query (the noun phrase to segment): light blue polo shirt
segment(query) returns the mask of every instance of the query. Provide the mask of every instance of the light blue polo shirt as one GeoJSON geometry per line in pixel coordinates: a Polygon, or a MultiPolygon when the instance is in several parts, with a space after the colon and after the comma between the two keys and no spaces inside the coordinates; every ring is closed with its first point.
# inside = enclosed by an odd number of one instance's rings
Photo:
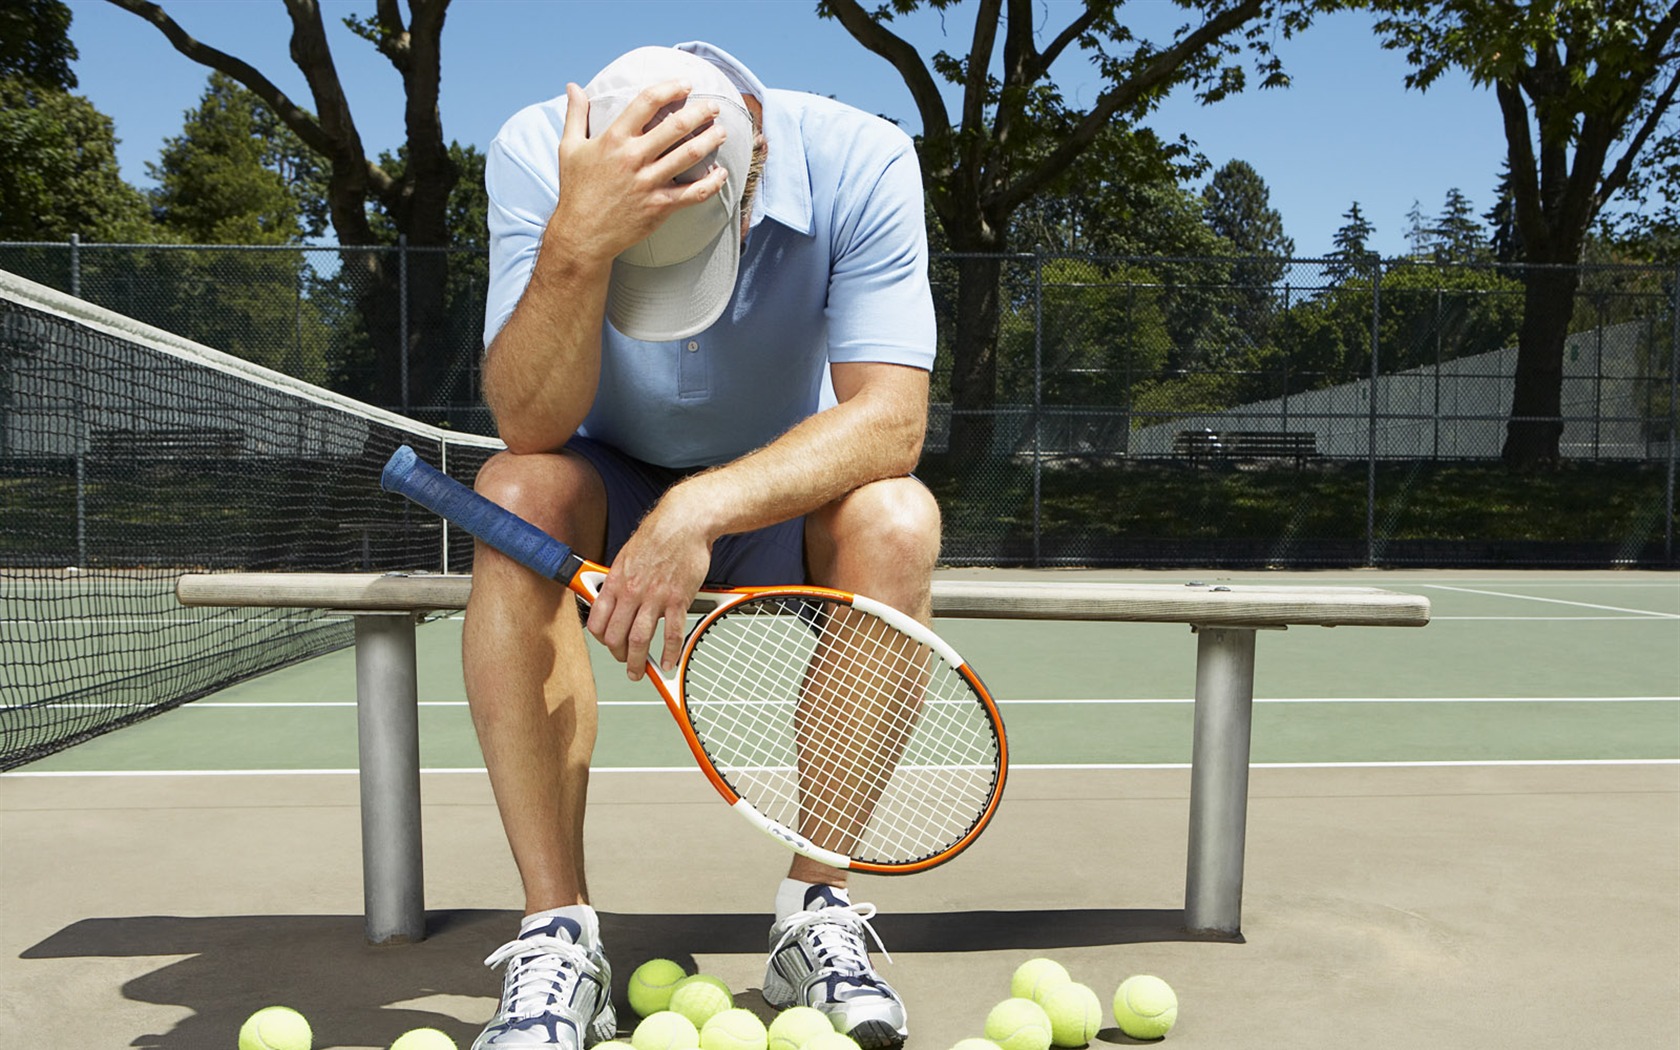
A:
{"type": "MultiPolygon", "coordinates": [[[[717,323],[689,340],[643,343],[603,324],[601,373],[594,403],[579,432],[648,462],[679,468],[723,464],[765,444],[833,402],[829,363],[884,362],[931,370],[936,347],[920,168],[909,135],[881,119],[818,95],[758,88],[756,79],[727,56],[710,48],[700,52],[760,96],[769,150],[733,297],[717,323]]],[[[529,281],[543,230],[558,200],[558,148],[565,120],[565,95],[517,112],[499,132],[486,157],[491,261],[485,332],[486,346],[506,322],[529,281]]]]}

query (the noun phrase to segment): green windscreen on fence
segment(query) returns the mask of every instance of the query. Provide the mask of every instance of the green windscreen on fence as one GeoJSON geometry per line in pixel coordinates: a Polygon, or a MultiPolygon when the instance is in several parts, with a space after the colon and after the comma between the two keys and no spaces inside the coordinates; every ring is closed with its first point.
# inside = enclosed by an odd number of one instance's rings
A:
{"type": "Polygon", "coordinates": [[[230,570],[385,571],[468,571],[471,541],[378,487],[378,473],[391,452],[404,442],[458,478],[469,479],[499,443],[430,428],[238,359],[0,271],[0,769],[10,768],[267,670],[348,644],[352,627],[345,616],[311,610],[187,609],[175,602],[173,584],[183,572],[230,570]]]}

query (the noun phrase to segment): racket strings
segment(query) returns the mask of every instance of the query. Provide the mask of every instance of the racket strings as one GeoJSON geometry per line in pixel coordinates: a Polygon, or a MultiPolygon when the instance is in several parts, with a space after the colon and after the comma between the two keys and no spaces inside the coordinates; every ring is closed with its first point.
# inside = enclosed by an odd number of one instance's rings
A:
{"type": "Polygon", "coordinates": [[[709,624],[697,641],[684,672],[684,699],[697,734],[715,767],[741,796],[769,818],[860,860],[900,863],[933,856],[959,841],[983,816],[995,787],[999,750],[996,726],[967,679],[933,650],[881,620],[832,600],[781,597],[744,602],[709,624]]]}

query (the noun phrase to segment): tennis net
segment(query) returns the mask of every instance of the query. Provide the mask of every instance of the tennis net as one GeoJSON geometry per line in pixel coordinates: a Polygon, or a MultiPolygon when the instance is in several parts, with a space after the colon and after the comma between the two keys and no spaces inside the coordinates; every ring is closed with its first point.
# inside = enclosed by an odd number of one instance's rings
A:
{"type": "Polygon", "coordinates": [[[353,628],[347,617],[319,610],[187,610],[174,601],[173,583],[184,570],[463,571],[470,569],[471,539],[378,488],[379,471],[392,451],[405,442],[454,476],[468,480],[500,443],[432,428],[255,365],[0,271],[0,769],[9,769],[269,670],[349,644],[353,628]]]}

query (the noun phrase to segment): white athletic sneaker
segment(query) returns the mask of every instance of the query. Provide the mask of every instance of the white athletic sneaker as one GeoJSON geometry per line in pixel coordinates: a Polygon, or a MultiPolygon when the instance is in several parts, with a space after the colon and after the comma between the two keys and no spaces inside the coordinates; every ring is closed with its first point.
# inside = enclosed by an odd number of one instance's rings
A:
{"type": "Polygon", "coordinates": [[[804,909],[774,924],[769,933],[770,955],[762,993],[768,1003],[779,1010],[796,1005],[812,1006],[827,1015],[837,1030],[850,1035],[865,1050],[883,1050],[901,1045],[908,1036],[904,1005],[895,991],[877,975],[870,963],[863,933],[866,929],[885,956],[885,949],[869,921],[876,913],[872,904],[849,904],[829,886],[813,885],[805,894],[804,909]]]}
{"type": "Polygon", "coordinates": [[[581,1050],[616,1036],[617,1023],[610,996],[612,973],[602,950],[597,917],[592,909],[563,909],[581,917],[581,921],[557,910],[526,917],[518,937],[499,948],[484,961],[488,967],[506,966],[499,1010],[472,1046],[472,1050],[498,1050],[536,1047],[581,1050]]]}

